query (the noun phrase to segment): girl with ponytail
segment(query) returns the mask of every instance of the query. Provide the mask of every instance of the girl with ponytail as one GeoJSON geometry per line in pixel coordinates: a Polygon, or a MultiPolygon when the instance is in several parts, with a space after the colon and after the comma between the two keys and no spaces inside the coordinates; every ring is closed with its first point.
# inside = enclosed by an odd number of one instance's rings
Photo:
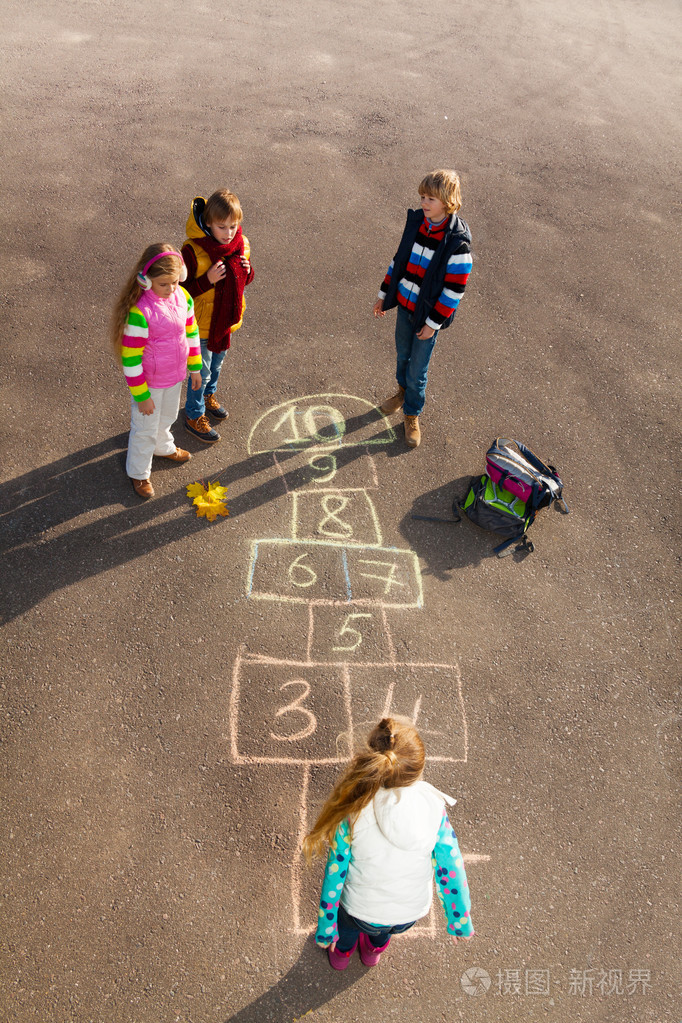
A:
{"type": "Polygon", "coordinates": [[[360,958],[366,966],[375,966],[390,942],[390,935],[404,932],[430,910],[435,869],[439,897],[453,942],[473,937],[468,887],[460,850],[444,806],[455,802],[422,779],[425,760],[423,743],[414,725],[407,718],[385,717],[372,729],[365,743],[338,780],[302,846],[308,863],[330,845],[318,914],[316,944],[327,949],[333,969],[344,970],[359,943],[360,958]]]}

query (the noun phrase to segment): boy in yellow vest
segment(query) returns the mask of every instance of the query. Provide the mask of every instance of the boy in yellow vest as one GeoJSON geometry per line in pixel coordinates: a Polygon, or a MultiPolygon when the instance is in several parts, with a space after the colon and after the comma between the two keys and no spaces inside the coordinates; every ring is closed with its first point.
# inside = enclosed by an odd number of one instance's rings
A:
{"type": "Polygon", "coordinates": [[[220,436],[210,423],[208,416],[218,421],[225,420],[229,415],[215,395],[218,380],[232,332],[241,327],[245,308],[244,289],[253,280],[254,272],[250,262],[250,248],[248,240],[242,233],[242,209],[237,197],[227,189],[219,189],[206,201],[201,196],[194,199],[186,227],[188,237],[181,250],[187,270],[187,279],[183,285],[194,300],[194,310],[201,341],[202,369],[202,388],[193,391],[188,384],[184,414],[186,431],[201,441],[210,445],[220,440],[220,436]]]}

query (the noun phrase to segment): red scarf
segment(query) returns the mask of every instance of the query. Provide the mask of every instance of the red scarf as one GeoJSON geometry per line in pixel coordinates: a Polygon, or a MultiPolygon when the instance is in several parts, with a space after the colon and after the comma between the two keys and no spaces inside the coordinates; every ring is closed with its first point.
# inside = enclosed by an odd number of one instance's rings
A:
{"type": "Polygon", "coordinates": [[[207,347],[210,351],[218,353],[226,351],[230,346],[230,328],[241,321],[244,289],[248,278],[248,272],[242,265],[241,260],[244,254],[244,245],[241,225],[230,244],[220,244],[212,237],[206,236],[195,240],[209,256],[212,265],[222,259],[226,268],[226,276],[215,284],[215,295],[207,347]]]}

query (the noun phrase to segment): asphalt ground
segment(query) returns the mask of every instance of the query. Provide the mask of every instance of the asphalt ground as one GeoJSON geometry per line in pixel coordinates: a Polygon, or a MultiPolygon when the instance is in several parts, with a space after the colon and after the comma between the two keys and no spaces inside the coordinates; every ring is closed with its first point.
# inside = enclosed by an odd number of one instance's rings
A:
{"type": "Polygon", "coordinates": [[[679,282],[679,9],[673,3],[620,0],[412,5],[369,1],[215,4],[8,1],[3,10],[3,368],[2,539],[2,941],[0,1017],[8,1023],[214,1023],[400,1021],[679,1021],[679,718],[676,616],[679,282]],[[451,817],[467,862],[477,937],[466,946],[449,943],[439,912],[393,945],[373,972],[356,961],[337,976],[310,938],[322,868],[303,869],[296,849],[357,734],[387,706],[417,715],[431,756],[426,777],[458,800],[451,817]],[[154,466],[155,500],[141,504],[123,473],[129,402],[106,336],[112,302],[142,249],[153,240],[181,244],[191,199],[223,185],[240,195],[256,273],[245,321],[226,360],[219,393],[231,412],[220,444],[206,449],[177,426],[176,440],[195,455],[187,466],[154,466]],[[418,451],[406,449],[399,417],[387,424],[372,408],[393,391],[393,314],[375,323],[370,310],[423,173],[441,165],[459,169],[476,262],[456,323],[436,342],[418,451]],[[571,515],[542,514],[533,528],[534,554],[496,560],[491,537],[470,525],[417,521],[412,514],[444,517],[498,435],[521,439],[561,470],[571,515]],[[209,523],[194,516],[185,485],[215,478],[228,487],[229,517],[209,523]],[[291,601],[314,575],[314,598],[291,601]]]}

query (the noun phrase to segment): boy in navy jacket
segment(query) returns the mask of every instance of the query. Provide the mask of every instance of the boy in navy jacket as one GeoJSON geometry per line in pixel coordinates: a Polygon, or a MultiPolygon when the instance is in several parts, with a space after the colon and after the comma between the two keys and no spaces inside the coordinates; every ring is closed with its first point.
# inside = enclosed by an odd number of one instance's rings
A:
{"type": "Polygon", "coordinates": [[[421,210],[408,210],[406,225],[397,251],[389,267],[373,309],[374,317],[383,317],[388,309],[397,307],[395,337],[397,357],[396,377],[399,391],[381,405],[381,411],[388,415],[404,409],[406,442],[411,447],[418,447],[421,439],[419,417],[424,406],[428,367],[439,331],[450,325],[460,302],[472,265],[470,232],[466,222],[456,214],[462,205],[459,175],[453,170],[435,170],[420,182],[421,210]]]}

